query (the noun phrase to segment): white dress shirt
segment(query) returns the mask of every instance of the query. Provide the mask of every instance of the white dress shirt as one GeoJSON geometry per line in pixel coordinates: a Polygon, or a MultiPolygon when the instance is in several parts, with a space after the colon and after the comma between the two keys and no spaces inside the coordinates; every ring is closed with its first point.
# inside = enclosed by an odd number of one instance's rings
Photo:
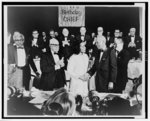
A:
{"type": "Polygon", "coordinates": [[[133,37],[131,37],[131,42],[134,43],[135,43],[134,40],[135,40],[135,36],[133,37]]]}
{"type": "Polygon", "coordinates": [[[100,52],[100,57],[99,62],[100,62],[103,55],[103,52],[100,52]]]}
{"type": "Polygon", "coordinates": [[[17,53],[18,65],[20,67],[22,67],[26,65],[26,58],[25,49],[17,49],[17,53]]]}

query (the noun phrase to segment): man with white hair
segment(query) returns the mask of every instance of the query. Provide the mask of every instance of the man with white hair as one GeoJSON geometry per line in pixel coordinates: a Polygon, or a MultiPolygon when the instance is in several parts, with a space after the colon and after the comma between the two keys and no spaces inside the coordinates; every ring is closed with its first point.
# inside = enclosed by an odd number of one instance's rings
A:
{"type": "Polygon", "coordinates": [[[114,89],[114,84],[116,80],[117,72],[117,65],[115,52],[114,48],[113,50],[107,48],[106,44],[106,40],[105,39],[99,40],[101,39],[97,39],[96,44],[97,47],[99,51],[98,53],[98,57],[95,60],[95,62],[92,68],[84,75],[84,79],[87,80],[96,72],[95,83],[96,87],[96,91],[101,92],[108,92],[112,91],[113,87],[114,89]]]}
{"type": "Polygon", "coordinates": [[[124,47],[129,51],[130,55],[131,60],[132,59],[135,58],[135,59],[139,58],[139,54],[142,50],[142,38],[139,36],[135,35],[136,31],[136,29],[134,28],[130,28],[130,32],[128,37],[127,35],[125,42],[125,46],[124,47]]]}
{"type": "Polygon", "coordinates": [[[59,47],[59,43],[57,39],[53,38],[49,40],[49,45],[50,43],[49,47],[50,47],[47,52],[42,55],[40,63],[41,70],[42,74],[41,77],[40,88],[43,90],[52,90],[63,87],[64,86],[66,82],[65,81],[65,75],[63,67],[64,67],[64,58],[60,59],[58,55],[59,47]]]}
{"type": "Polygon", "coordinates": [[[8,86],[14,86],[20,90],[24,89],[29,90],[29,84],[31,77],[31,71],[29,65],[30,65],[37,76],[39,76],[39,72],[38,72],[36,67],[33,61],[33,58],[30,53],[30,49],[24,45],[25,40],[24,35],[19,32],[14,32],[13,39],[14,43],[13,45],[11,44],[8,49],[8,81],[8,86]]]}

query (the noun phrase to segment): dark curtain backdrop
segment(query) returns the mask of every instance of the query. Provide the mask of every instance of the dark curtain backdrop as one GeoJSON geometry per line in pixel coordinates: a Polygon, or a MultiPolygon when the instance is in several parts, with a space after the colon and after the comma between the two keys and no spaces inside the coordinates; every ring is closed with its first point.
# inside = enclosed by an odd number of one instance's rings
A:
{"type": "MultiPolygon", "coordinates": [[[[34,29],[38,29],[40,33],[41,32],[45,30],[48,35],[50,29],[53,28],[57,31],[61,33],[62,28],[59,28],[58,23],[58,9],[57,5],[52,7],[8,7],[8,30],[12,33],[17,30],[21,32],[25,35],[27,42],[28,38],[32,35],[32,30],[34,29]]],[[[137,7],[86,7],[85,10],[85,26],[87,27],[87,31],[88,33],[95,32],[98,26],[102,26],[104,29],[104,33],[105,35],[107,31],[110,31],[112,36],[115,28],[116,29],[117,28],[121,30],[126,36],[129,31],[129,27],[136,27],[137,29],[137,34],[139,34],[139,8],[137,7]]],[[[79,27],[69,27],[70,33],[75,34],[75,35],[79,33],[79,27]]]]}

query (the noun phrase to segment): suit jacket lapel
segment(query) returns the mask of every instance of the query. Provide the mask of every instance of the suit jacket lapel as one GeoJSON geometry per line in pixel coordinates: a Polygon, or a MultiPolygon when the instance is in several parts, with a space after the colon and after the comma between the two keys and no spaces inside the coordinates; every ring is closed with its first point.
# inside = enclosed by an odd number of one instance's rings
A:
{"type": "MultiPolygon", "coordinates": [[[[100,61],[99,62],[100,67],[103,62],[103,60],[104,62],[107,57],[107,51],[104,51],[100,61]]],[[[100,53],[101,53],[101,52],[100,51],[100,53]]],[[[99,57],[99,59],[100,59],[100,58],[99,57]]]]}
{"type": "Polygon", "coordinates": [[[26,59],[26,63],[27,65],[27,61],[29,57],[29,53],[27,48],[24,46],[26,59]]]}
{"type": "Polygon", "coordinates": [[[18,57],[17,52],[17,48],[18,47],[14,46],[14,54],[16,65],[18,65],[18,57]]]}
{"type": "Polygon", "coordinates": [[[50,53],[48,55],[50,56],[48,57],[52,59],[52,63],[55,64],[54,58],[51,52],[52,51],[47,52],[50,53]]]}

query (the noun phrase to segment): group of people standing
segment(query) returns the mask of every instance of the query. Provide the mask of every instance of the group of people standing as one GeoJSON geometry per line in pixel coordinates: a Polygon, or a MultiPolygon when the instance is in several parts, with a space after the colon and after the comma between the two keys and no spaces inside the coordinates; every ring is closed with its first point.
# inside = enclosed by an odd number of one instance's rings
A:
{"type": "Polygon", "coordinates": [[[24,35],[19,32],[15,32],[13,36],[13,43],[8,44],[8,85],[12,85],[18,88],[24,88],[29,91],[29,83],[31,76],[29,65],[30,65],[36,75],[40,77],[39,89],[44,90],[53,90],[58,89],[66,85],[66,71],[70,77],[69,82],[70,80],[69,91],[75,95],[79,94],[83,96],[87,96],[89,91],[89,82],[92,76],[95,75],[95,90],[99,92],[110,92],[121,93],[125,88],[127,81],[128,81],[127,70],[129,60],[134,58],[135,59],[139,58],[139,54],[142,50],[142,41],[141,37],[135,35],[136,29],[131,27],[130,31],[130,35],[125,38],[120,37],[120,30],[118,29],[115,30],[114,37],[105,37],[103,34],[103,27],[97,27],[97,36],[93,37],[87,34],[85,27],[80,27],[80,34],[76,36],[72,36],[67,28],[62,29],[62,36],[57,36],[54,30],[50,30],[50,36],[46,36],[46,32],[42,32],[42,37],[39,37],[39,34],[37,30],[32,31],[32,39],[27,43],[29,43],[27,47],[24,43],[25,41],[24,35]],[[40,62],[41,76],[37,70],[37,69],[33,60],[35,58],[40,58],[40,62]]]}

